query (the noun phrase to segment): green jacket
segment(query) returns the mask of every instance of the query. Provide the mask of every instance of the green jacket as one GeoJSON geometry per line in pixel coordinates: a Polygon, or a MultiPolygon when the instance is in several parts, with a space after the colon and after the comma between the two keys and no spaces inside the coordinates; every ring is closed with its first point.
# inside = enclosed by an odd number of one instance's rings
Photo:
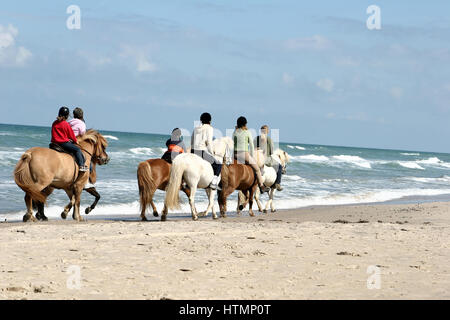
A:
{"type": "Polygon", "coordinates": [[[253,139],[251,134],[249,130],[236,129],[233,134],[234,147],[234,151],[237,152],[250,152],[250,155],[253,156],[254,148],[253,139]]]}

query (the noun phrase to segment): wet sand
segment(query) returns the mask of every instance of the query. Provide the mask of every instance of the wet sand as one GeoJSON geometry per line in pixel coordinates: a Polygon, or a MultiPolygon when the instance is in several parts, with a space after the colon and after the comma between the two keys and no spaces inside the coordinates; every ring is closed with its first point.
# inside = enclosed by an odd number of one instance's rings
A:
{"type": "Polygon", "coordinates": [[[420,204],[337,206],[315,207],[282,211],[250,217],[245,213],[241,217],[213,220],[209,217],[196,222],[189,220],[172,220],[162,223],[156,220],[148,222],[91,220],[87,222],[53,221],[42,223],[0,223],[0,299],[450,299],[450,202],[437,202],[420,204]]]}

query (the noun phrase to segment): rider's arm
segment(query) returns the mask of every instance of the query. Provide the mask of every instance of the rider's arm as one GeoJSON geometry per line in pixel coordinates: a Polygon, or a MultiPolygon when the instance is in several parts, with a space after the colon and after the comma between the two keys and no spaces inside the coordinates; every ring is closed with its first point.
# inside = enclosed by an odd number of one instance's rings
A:
{"type": "Polygon", "coordinates": [[[75,135],[73,130],[70,125],[66,122],[66,131],[68,135],[68,137],[73,143],[77,144],[77,139],[75,135]]]}
{"type": "Polygon", "coordinates": [[[213,133],[213,128],[210,126],[209,126],[206,132],[206,145],[208,152],[212,155],[214,155],[213,144],[213,139],[212,141],[213,133]]]}
{"type": "Polygon", "coordinates": [[[252,136],[250,132],[248,130],[247,132],[249,144],[249,151],[251,156],[253,157],[254,153],[254,146],[252,136]]]}

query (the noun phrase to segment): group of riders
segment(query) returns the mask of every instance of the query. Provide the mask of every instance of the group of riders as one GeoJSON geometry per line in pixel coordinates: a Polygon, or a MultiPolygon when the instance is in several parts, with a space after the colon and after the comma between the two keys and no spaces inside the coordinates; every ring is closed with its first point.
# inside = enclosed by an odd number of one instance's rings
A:
{"type": "MultiPolygon", "coordinates": [[[[255,173],[261,193],[267,192],[271,189],[264,185],[264,181],[261,173],[261,169],[257,164],[254,158],[254,153],[255,147],[263,151],[266,159],[270,159],[273,152],[273,143],[269,135],[269,127],[265,125],[261,127],[261,134],[253,140],[251,133],[247,128],[247,119],[241,116],[237,120],[237,124],[233,133],[232,139],[234,144],[234,159],[242,163],[250,165],[255,173]]],[[[52,137],[51,142],[74,156],[80,172],[86,172],[93,168],[86,167],[84,156],[80,148],[77,144],[77,138],[86,132],[86,126],[83,111],[80,107],[73,110],[73,119],[67,121],[70,115],[70,110],[66,107],[61,107],[59,111],[57,119],[53,122],[51,131],[52,137]]],[[[213,142],[213,128],[211,124],[212,118],[209,113],[203,113],[200,118],[201,125],[195,128],[191,137],[191,148],[190,152],[197,155],[211,164],[214,173],[214,177],[209,187],[214,190],[219,189],[220,175],[222,168],[223,162],[214,157],[213,142]]],[[[181,130],[176,128],[172,131],[171,138],[166,141],[167,150],[161,158],[170,163],[179,155],[188,151],[183,141],[181,130]]],[[[282,166],[278,164],[277,173],[277,177],[274,186],[278,191],[282,190],[281,184],[282,166]]]]}

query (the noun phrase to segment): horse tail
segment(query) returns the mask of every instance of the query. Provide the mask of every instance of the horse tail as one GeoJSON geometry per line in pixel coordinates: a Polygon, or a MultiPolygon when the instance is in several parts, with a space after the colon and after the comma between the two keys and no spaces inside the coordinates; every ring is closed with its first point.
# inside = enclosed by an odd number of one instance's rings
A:
{"type": "Polygon", "coordinates": [[[154,181],[152,175],[151,167],[148,161],[140,163],[138,167],[137,174],[138,183],[140,199],[140,206],[141,212],[146,210],[146,209],[150,204],[152,200],[155,189],[156,191],[156,186],[154,181]]]}
{"type": "Polygon", "coordinates": [[[35,182],[33,179],[30,169],[30,162],[32,158],[32,154],[26,151],[22,156],[15,168],[14,173],[14,177],[16,184],[34,200],[42,203],[46,203],[46,198],[41,192],[41,190],[34,189],[35,182]]]}
{"type": "Polygon", "coordinates": [[[171,167],[170,173],[170,177],[168,185],[166,189],[166,193],[165,204],[166,208],[171,209],[176,209],[180,208],[179,201],[179,192],[182,181],[183,175],[186,168],[185,162],[176,161],[176,158],[171,167]]]}

